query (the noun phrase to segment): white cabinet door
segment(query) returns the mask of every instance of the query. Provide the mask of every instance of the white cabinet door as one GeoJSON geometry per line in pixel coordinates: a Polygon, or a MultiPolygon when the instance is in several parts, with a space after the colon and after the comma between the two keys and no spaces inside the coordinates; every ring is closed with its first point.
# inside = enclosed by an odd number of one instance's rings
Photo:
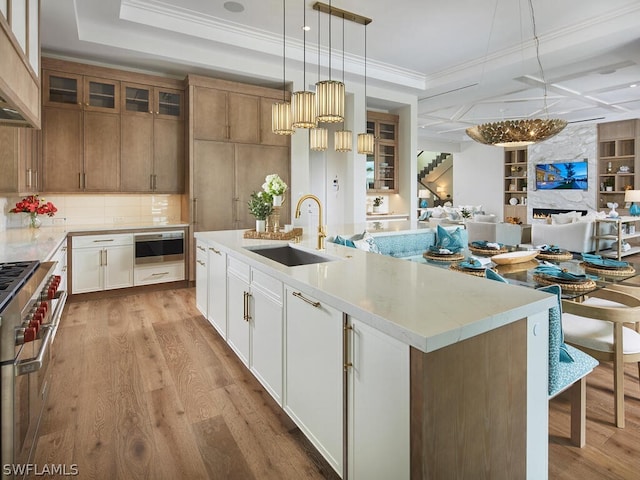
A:
{"type": "Polygon", "coordinates": [[[282,351],[283,323],[282,318],[283,310],[281,301],[276,300],[269,292],[264,291],[252,283],[251,292],[252,296],[251,347],[251,360],[250,369],[279,405],[282,405],[283,349],[282,351]]]}
{"type": "Polygon", "coordinates": [[[237,276],[232,272],[228,272],[227,279],[227,296],[228,332],[227,341],[229,345],[236,353],[242,362],[249,367],[249,333],[250,323],[249,316],[250,312],[249,308],[250,298],[247,298],[250,293],[249,283],[245,280],[237,276]]]}
{"type": "Polygon", "coordinates": [[[199,241],[198,241],[196,245],[195,279],[196,281],[196,305],[199,310],[206,319],[208,315],[208,258],[206,252],[205,244],[199,241]]]}
{"type": "Polygon", "coordinates": [[[353,365],[348,368],[348,478],[357,479],[410,479],[410,359],[409,346],[351,317],[348,341],[348,361],[353,365]]]}
{"type": "Polygon", "coordinates": [[[208,253],[208,320],[216,329],[225,340],[227,337],[227,308],[226,310],[227,295],[226,276],[227,278],[226,266],[227,258],[226,254],[218,249],[214,246],[208,246],[208,253]]]}
{"type": "Polygon", "coordinates": [[[77,294],[103,290],[104,286],[103,269],[102,265],[103,257],[102,248],[85,248],[83,249],[73,249],[72,260],[72,293],[77,294]]]}
{"type": "Polygon", "coordinates": [[[343,444],[343,321],[341,312],[298,290],[286,287],[285,349],[286,353],[285,393],[284,404],[285,410],[338,473],[343,477],[343,444]]]}
{"type": "Polygon", "coordinates": [[[133,286],[133,266],[134,250],[133,245],[123,245],[119,246],[112,246],[104,249],[104,290],[110,289],[125,288],[133,286]]]}

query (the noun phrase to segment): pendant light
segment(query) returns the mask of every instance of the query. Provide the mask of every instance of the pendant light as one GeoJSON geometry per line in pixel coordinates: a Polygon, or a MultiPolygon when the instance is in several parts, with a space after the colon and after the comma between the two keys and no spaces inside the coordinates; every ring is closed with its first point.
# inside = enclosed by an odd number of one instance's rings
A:
{"type": "MultiPolygon", "coordinates": [[[[328,148],[328,130],[323,127],[316,126],[316,127],[309,130],[309,141],[310,149],[314,151],[326,151],[328,148]]],[[[320,79],[320,30],[320,10],[317,10],[317,19],[318,23],[317,30],[317,56],[318,78],[318,82],[320,79]]]]}
{"type": "Polygon", "coordinates": [[[272,104],[272,132],[279,135],[291,135],[295,132],[292,127],[291,103],[286,102],[286,18],[286,0],[283,0],[283,83],[283,102],[272,104]]]}
{"type": "MultiPolygon", "coordinates": [[[[562,131],[568,123],[561,119],[547,119],[534,119],[506,120],[499,122],[487,123],[468,128],[466,132],[469,137],[480,143],[501,147],[522,147],[546,140],[562,131]]],[[[532,0],[528,0],[529,5],[536,51],[536,57],[543,86],[544,110],[548,117],[547,98],[547,86],[539,52],[539,39],[537,35],[535,18],[532,0]]]]}
{"type": "Polygon", "coordinates": [[[329,3],[329,67],[329,80],[317,81],[316,88],[317,121],[323,123],[338,123],[344,121],[345,98],[345,86],[343,82],[336,81],[331,78],[332,74],[331,61],[332,56],[331,41],[332,8],[330,0],[329,3]]]}
{"type": "Polygon", "coordinates": [[[306,90],[306,33],[308,29],[306,22],[306,8],[305,1],[303,0],[303,86],[304,90],[292,93],[292,124],[294,128],[313,128],[317,126],[316,113],[316,102],[315,93],[306,90]]]}
{"type": "MultiPolygon", "coordinates": [[[[357,151],[359,154],[372,155],[374,154],[374,145],[375,139],[373,134],[365,132],[366,133],[359,133],[357,137],[357,151]]],[[[366,113],[367,91],[367,25],[365,25],[364,30],[364,87],[365,109],[365,115],[366,113]]]]}
{"type": "MultiPolygon", "coordinates": [[[[352,137],[352,131],[343,129],[334,133],[334,140],[335,150],[338,152],[348,152],[352,151],[353,138],[352,137]]],[[[344,85],[345,65],[344,59],[345,57],[345,39],[344,20],[343,16],[342,31],[342,67],[343,83],[344,85]]]]}

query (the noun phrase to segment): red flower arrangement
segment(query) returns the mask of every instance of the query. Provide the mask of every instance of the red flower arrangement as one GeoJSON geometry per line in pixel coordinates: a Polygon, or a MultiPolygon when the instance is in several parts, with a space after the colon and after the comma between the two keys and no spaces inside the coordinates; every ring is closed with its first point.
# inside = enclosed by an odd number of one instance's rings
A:
{"type": "Polygon", "coordinates": [[[57,208],[50,202],[45,202],[40,199],[38,195],[29,195],[16,204],[14,208],[9,211],[12,213],[21,213],[38,214],[52,216],[57,212],[57,208]]]}
{"type": "Polygon", "coordinates": [[[50,202],[46,202],[40,199],[38,195],[29,195],[16,204],[9,212],[12,213],[29,213],[29,226],[32,228],[38,228],[40,225],[40,221],[37,217],[38,214],[52,216],[57,212],[57,208],[50,202]]]}

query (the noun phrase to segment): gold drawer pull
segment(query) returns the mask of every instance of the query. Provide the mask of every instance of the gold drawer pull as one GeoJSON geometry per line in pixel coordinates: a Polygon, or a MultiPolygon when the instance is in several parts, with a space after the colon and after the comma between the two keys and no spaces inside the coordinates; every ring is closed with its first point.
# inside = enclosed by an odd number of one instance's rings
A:
{"type": "Polygon", "coordinates": [[[321,307],[321,303],[317,301],[314,301],[305,297],[304,296],[301,292],[293,292],[293,296],[297,297],[309,304],[317,308],[321,307]]]}

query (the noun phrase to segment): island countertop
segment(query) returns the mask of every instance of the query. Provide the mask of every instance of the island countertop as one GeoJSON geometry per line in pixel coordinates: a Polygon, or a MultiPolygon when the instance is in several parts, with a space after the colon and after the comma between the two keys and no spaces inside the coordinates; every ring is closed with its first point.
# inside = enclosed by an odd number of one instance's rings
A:
{"type": "MultiPolygon", "coordinates": [[[[265,240],[244,239],[242,230],[231,231],[197,232],[196,238],[205,242],[212,242],[229,255],[239,259],[294,288],[298,288],[387,334],[424,352],[430,352],[552,308],[556,301],[553,296],[530,288],[504,284],[446,269],[371,253],[327,242],[325,250],[317,253],[335,258],[335,260],[316,264],[287,267],[245,248],[289,243],[265,240]]],[[[301,243],[295,246],[314,252],[316,235],[306,233],[301,243]]]]}

